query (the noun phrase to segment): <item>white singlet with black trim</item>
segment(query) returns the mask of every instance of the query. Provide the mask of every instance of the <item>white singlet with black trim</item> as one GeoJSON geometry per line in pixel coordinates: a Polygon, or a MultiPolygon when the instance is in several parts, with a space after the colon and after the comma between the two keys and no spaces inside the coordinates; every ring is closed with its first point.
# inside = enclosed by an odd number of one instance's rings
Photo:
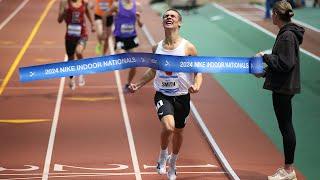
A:
{"type": "MultiPolygon", "coordinates": [[[[166,72],[158,70],[157,69],[154,81],[154,86],[155,90],[160,92],[168,96],[178,96],[188,94],[188,90],[191,85],[192,85],[194,81],[193,77],[193,73],[175,72],[166,72]]],[[[178,47],[172,50],[168,50],[163,48],[163,40],[158,43],[157,48],[155,52],[155,54],[175,55],[178,56],[185,56],[185,48],[187,41],[183,38],[178,46],[178,47]]]]}

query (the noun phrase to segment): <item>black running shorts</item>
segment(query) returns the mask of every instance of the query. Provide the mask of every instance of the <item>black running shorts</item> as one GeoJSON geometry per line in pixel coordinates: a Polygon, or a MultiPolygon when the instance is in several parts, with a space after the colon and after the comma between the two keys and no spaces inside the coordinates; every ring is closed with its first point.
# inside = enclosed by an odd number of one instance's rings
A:
{"type": "Polygon", "coordinates": [[[186,123],[187,117],[189,115],[190,111],[190,94],[183,95],[179,96],[167,96],[157,91],[154,97],[154,103],[156,107],[159,120],[161,121],[162,117],[166,116],[167,115],[173,115],[174,117],[175,124],[175,128],[184,128],[186,123]]]}
{"type": "Polygon", "coordinates": [[[119,50],[121,49],[126,50],[124,51],[130,50],[139,46],[139,42],[137,37],[135,36],[126,38],[118,37],[116,35],[115,40],[115,50],[119,50]]]}
{"type": "MultiPolygon", "coordinates": [[[[109,16],[107,16],[106,19],[106,24],[105,22],[106,26],[107,27],[111,27],[113,23],[114,19],[113,21],[113,16],[111,15],[109,16]]],[[[102,17],[96,14],[94,16],[95,21],[96,20],[101,19],[102,21],[102,17]]]]}
{"type": "Polygon", "coordinates": [[[71,40],[67,39],[65,41],[65,48],[68,56],[74,56],[75,54],[76,49],[77,45],[81,45],[85,47],[86,47],[87,38],[77,38],[75,39],[69,39],[71,40]]]}

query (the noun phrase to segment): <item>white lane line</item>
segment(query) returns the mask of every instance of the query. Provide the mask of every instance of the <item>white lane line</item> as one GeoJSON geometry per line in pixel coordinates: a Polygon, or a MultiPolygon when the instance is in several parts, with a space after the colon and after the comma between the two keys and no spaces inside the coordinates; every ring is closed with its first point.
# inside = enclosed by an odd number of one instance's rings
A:
{"type": "MultiPolygon", "coordinates": [[[[216,4],[217,3],[212,3],[212,4],[215,8],[219,9],[229,15],[234,17],[239,20],[246,23],[259,30],[274,38],[276,38],[276,35],[259,25],[250,21],[247,19],[239,15],[228,10],[220,5],[216,4]]],[[[320,61],[320,57],[302,48],[300,48],[300,51],[319,61],[320,61]]]]}
{"type": "Polygon", "coordinates": [[[148,40],[151,45],[152,46],[156,45],[156,43],[154,39],[149,31],[146,26],[147,25],[143,25],[142,27],[142,31],[143,31],[148,40]]]}
{"type": "Polygon", "coordinates": [[[238,11],[233,11],[233,12],[238,14],[242,16],[246,16],[259,18],[262,20],[264,19],[260,18],[260,16],[264,14],[263,13],[259,11],[254,12],[250,11],[252,12],[238,11]],[[258,16],[259,16],[259,17],[255,17],[258,16]]]}
{"type": "MultiPolygon", "coordinates": [[[[117,84],[119,97],[122,111],[122,113],[126,129],[130,150],[133,166],[136,180],[142,180],[141,174],[139,166],[137,154],[134,142],[134,140],[131,127],[129,118],[127,110],[127,107],[123,93],[122,88],[121,80],[119,71],[117,70],[113,73],[115,73],[116,81],[117,84]]],[[[115,54],[113,47],[114,47],[113,42],[111,37],[108,41],[109,45],[110,54],[113,55],[115,54]]]]}
{"type": "MultiPolygon", "coordinates": [[[[180,169],[181,168],[219,168],[219,166],[210,164],[206,164],[204,165],[178,165],[175,167],[180,169]]],[[[154,169],[158,166],[150,165],[143,165],[144,169],[148,169],[152,168],[150,169],[154,169]]]]}
{"type": "MultiPolygon", "coordinates": [[[[297,24],[301,25],[310,29],[319,33],[320,31],[320,29],[317,28],[311,25],[298,20],[294,18],[292,18],[292,21],[297,24]]],[[[258,9],[263,11],[264,12],[265,12],[265,8],[263,6],[257,5],[253,5],[254,7],[258,9]]]]}
{"type": "MultiPolygon", "coordinates": [[[[192,101],[190,101],[190,103],[191,111],[200,127],[202,131],[205,135],[206,136],[208,141],[211,146],[214,153],[217,154],[218,157],[224,168],[229,176],[230,177],[234,180],[240,180],[240,179],[234,171],[230,165],[217,144],[214,139],[210,132],[207,128],[200,115],[197,110],[192,101]]],[[[146,26],[144,25],[145,26],[144,29],[142,29],[145,34],[148,38],[149,43],[153,46],[155,45],[155,42],[153,38],[150,34],[146,26]]]]}
{"type": "Polygon", "coordinates": [[[190,101],[190,106],[192,113],[196,120],[202,131],[205,135],[206,136],[208,141],[214,152],[216,154],[225,170],[227,171],[230,177],[234,180],[241,180],[232,168],[227,160],[220,149],[218,145],[214,139],[212,135],[206,126],[200,115],[192,101],[190,101]]]}
{"type": "Polygon", "coordinates": [[[238,7],[245,8],[251,8],[249,9],[254,8],[249,4],[237,3],[234,3],[230,4],[225,4],[224,6],[228,8],[240,8],[238,7]]]}
{"type": "Polygon", "coordinates": [[[25,0],[9,15],[0,25],[0,30],[2,30],[2,29],[6,24],[10,22],[10,21],[23,7],[27,4],[29,0],[25,0]]]}
{"type": "MultiPolygon", "coordinates": [[[[84,172],[74,173],[63,172],[59,173],[50,173],[50,178],[57,175],[60,176],[66,176],[70,175],[79,176],[83,175],[92,176],[98,175],[109,176],[119,176],[128,175],[132,175],[136,174],[134,172],[130,172],[126,173],[127,172],[121,173],[103,172],[93,172],[95,173],[84,172]]],[[[176,173],[179,174],[202,174],[200,173],[207,174],[224,174],[227,172],[221,171],[180,171],[176,173]]],[[[17,174],[11,173],[13,174],[6,173],[8,174],[0,174],[0,176],[39,176],[42,174],[40,173],[25,173],[17,174]]],[[[157,174],[158,176],[158,173],[154,171],[150,171],[152,172],[139,172],[142,174],[157,174]]]]}
{"type": "MultiPolygon", "coordinates": [[[[60,81],[58,93],[56,102],[55,107],[50,134],[46,155],[43,173],[42,176],[42,180],[47,180],[49,174],[51,161],[54,144],[57,126],[58,124],[58,120],[60,112],[63,94],[64,87],[65,81],[65,77],[62,77],[60,81]]],[[[65,57],[64,61],[67,61],[68,58],[66,54],[65,57]]]]}
{"type": "MultiPolygon", "coordinates": [[[[50,173],[50,178],[68,178],[83,177],[87,177],[91,179],[92,179],[92,177],[111,176],[129,176],[137,174],[135,173],[50,173]]],[[[176,173],[179,174],[202,174],[200,175],[207,174],[225,174],[227,173],[222,171],[210,172],[203,171],[195,172],[196,171],[188,172],[182,172],[180,171],[176,173]]],[[[34,173],[36,174],[22,174],[20,175],[32,176],[34,177],[24,177],[10,178],[6,178],[6,180],[18,180],[37,179],[41,179],[41,177],[37,176],[38,174],[34,173]]],[[[154,172],[141,172],[138,174],[147,175],[158,175],[158,173],[154,172]]],[[[105,177],[108,179],[110,178],[105,177]]],[[[8,174],[6,175],[11,175],[9,174],[8,174]]]]}

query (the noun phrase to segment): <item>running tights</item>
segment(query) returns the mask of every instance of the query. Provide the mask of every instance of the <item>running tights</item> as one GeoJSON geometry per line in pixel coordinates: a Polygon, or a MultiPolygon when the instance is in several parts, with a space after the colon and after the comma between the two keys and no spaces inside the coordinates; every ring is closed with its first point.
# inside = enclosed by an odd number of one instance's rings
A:
{"type": "Polygon", "coordinates": [[[291,99],[292,99],[294,95],[289,95],[281,94],[273,92],[272,96],[274,109],[278,123],[283,139],[284,152],[285,158],[285,164],[293,164],[294,160],[294,155],[295,151],[296,141],[295,133],[292,121],[292,108],[291,99]]]}

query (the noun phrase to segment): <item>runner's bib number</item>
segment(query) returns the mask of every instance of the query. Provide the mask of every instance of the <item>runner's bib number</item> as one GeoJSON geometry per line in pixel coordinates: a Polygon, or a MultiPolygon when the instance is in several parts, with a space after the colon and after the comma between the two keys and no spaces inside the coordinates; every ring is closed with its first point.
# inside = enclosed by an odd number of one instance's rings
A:
{"type": "Polygon", "coordinates": [[[102,11],[108,11],[109,9],[109,3],[107,2],[101,2],[100,1],[99,6],[102,11]]]}
{"type": "Polygon", "coordinates": [[[121,24],[121,33],[133,33],[134,31],[134,24],[121,24]]]}
{"type": "Polygon", "coordinates": [[[163,90],[167,90],[171,91],[170,90],[174,91],[179,89],[179,85],[178,76],[159,76],[160,86],[161,89],[163,90]]]}
{"type": "Polygon", "coordinates": [[[67,30],[69,36],[80,37],[81,33],[81,27],[82,29],[81,25],[75,24],[69,24],[67,30]]]}

